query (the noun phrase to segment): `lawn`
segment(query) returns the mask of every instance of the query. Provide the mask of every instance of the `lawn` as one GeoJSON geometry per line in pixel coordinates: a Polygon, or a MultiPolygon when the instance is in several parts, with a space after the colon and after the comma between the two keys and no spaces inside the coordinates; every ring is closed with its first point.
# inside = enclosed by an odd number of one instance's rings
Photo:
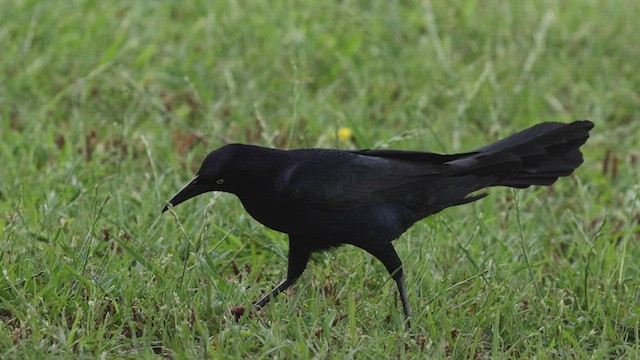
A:
{"type": "Polygon", "coordinates": [[[632,0],[438,1],[170,1],[6,0],[0,6],[0,305],[0,358],[292,358],[640,358],[640,66],[640,2],[632,0]],[[298,284],[260,311],[236,320],[230,308],[249,304],[280,281],[286,272],[287,237],[253,221],[232,194],[206,194],[161,215],[165,202],[191,178],[208,152],[231,141],[278,147],[389,148],[453,153],[468,151],[541,121],[570,121],[588,118],[597,124],[583,150],[586,162],[572,175],[549,187],[520,190],[493,188],[489,197],[472,204],[447,210],[416,224],[394,244],[404,263],[413,315],[411,332],[406,332],[395,285],[381,264],[366,253],[349,246],[315,256],[298,284]],[[351,130],[352,137],[337,137],[340,128],[351,130]]]}

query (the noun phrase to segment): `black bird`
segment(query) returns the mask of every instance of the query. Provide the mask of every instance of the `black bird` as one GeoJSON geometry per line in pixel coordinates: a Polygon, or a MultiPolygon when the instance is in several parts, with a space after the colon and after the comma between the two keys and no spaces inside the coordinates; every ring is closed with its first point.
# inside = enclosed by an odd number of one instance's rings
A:
{"type": "Polygon", "coordinates": [[[275,296],[292,285],[303,272],[312,252],[327,250],[345,244],[352,244],[368,252],[382,262],[397,284],[405,315],[408,319],[411,314],[401,261],[391,243],[416,222],[449,207],[473,202],[488,195],[476,191],[493,186],[524,188],[534,185],[551,185],[560,177],[569,175],[584,161],[579,147],[585,143],[594,124],[584,120],[571,123],[545,122],[468,153],[446,155],[427,152],[384,150],[368,150],[354,151],[327,149],[300,149],[287,151],[241,144],[229,144],[209,153],[194,179],[173,197],[162,212],[204,192],[221,191],[235,194],[251,216],[269,228],[289,235],[288,269],[286,278],[269,293],[253,304],[262,308],[275,296]]]}

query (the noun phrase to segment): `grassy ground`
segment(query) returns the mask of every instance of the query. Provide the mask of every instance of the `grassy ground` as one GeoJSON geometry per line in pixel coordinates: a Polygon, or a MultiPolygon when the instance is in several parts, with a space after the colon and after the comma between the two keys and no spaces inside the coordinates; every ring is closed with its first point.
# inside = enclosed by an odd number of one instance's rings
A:
{"type": "Polygon", "coordinates": [[[640,212],[639,208],[640,78],[637,64],[640,57],[640,3],[632,0],[504,1],[273,2],[265,1],[7,1],[0,4],[0,267],[0,357],[213,358],[392,358],[450,357],[455,358],[640,357],[640,212]],[[176,208],[176,216],[159,213],[164,204],[193,174],[208,151],[231,141],[289,148],[314,146],[352,148],[388,147],[446,152],[466,151],[543,120],[569,121],[580,118],[592,119],[597,125],[584,149],[586,162],[574,175],[547,189],[492,189],[490,197],[466,207],[451,209],[417,224],[395,243],[406,266],[410,299],[415,312],[411,334],[405,333],[395,286],[379,263],[351,246],[315,257],[300,283],[255,316],[235,322],[230,307],[248,304],[284,277],[287,239],[253,221],[230,195],[204,196],[176,208]],[[342,142],[334,136],[339,126],[353,129],[353,139],[342,142]]]}

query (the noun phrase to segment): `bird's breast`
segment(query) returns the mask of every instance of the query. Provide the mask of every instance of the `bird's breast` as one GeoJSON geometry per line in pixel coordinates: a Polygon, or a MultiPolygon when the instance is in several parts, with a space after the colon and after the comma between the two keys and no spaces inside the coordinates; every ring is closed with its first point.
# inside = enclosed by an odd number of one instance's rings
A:
{"type": "Polygon", "coordinates": [[[239,196],[240,199],[246,211],[257,221],[271,229],[285,233],[291,233],[291,229],[296,220],[292,211],[286,200],[276,198],[268,194],[257,193],[252,196],[239,196]]]}

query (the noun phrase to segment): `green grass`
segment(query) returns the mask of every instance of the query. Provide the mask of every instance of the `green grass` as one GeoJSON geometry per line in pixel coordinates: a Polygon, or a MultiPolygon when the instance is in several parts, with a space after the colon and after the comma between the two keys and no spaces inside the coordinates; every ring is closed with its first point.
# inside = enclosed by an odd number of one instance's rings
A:
{"type": "Polygon", "coordinates": [[[157,356],[176,358],[534,358],[640,358],[640,206],[639,202],[640,82],[637,61],[640,57],[640,3],[632,0],[504,1],[273,2],[263,1],[5,1],[0,6],[0,259],[0,358],[151,358],[157,356]],[[236,322],[229,308],[248,304],[280,281],[286,268],[287,238],[254,222],[232,195],[201,196],[161,216],[161,207],[194,173],[207,152],[231,141],[289,148],[316,146],[350,148],[388,147],[446,152],[467,151],[543,120],[569,121],[581,118],[592,119],[597,125],[584,149],[585,162],[574,175],[546,188],[522,190],[492,189],[490,197],[471,205],[447,210],[416,225],[394,243],[406,266],[409,295],[414,311],[411,334],[403,332],[401,308],[393,282],[378,262],[352,246],[316,256],[298,284],[260,312],[236,322]],[[338,142],[334,132],[343,125],[354,130],[353,141],[338,142]]]}

